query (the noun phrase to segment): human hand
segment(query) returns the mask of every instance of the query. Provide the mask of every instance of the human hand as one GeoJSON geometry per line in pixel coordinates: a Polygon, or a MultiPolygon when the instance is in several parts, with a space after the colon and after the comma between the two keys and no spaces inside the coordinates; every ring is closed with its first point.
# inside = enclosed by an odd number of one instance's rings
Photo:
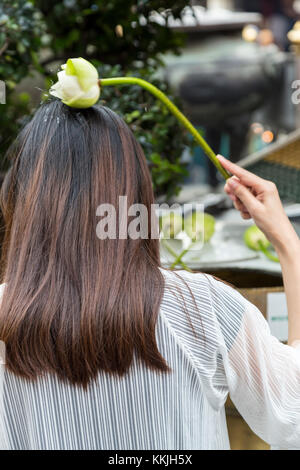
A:
{"type": "Polygon", "coordinates": [[[283,247],[292,240],[296,239],[299,243],[298,237],[283,208],[276,185],[272,182],[261,178],[231,162],[218,154],[218,158],[222,166],[234,176],[227,180],[224,188],[226,192],[232,200],[236,209],[240,212],[243,219],[253,219],[255,223],[264,233],[275,249],[279,249],[283,247]]]}

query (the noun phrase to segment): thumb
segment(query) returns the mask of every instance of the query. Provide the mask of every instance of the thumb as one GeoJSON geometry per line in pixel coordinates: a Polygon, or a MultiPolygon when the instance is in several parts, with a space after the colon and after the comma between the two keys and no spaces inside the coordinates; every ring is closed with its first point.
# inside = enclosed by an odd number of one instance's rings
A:
{"type": "Polygon", "coordinates": [[[255,213],[256,211],[260,209],[261,205],[261,204],[252,193],[250,190],[236,180],[234,180],[234,179],[230,181],[230,186],[231,190],[236,197],[242,202],[248,211],[251,215],[255,213]]]}

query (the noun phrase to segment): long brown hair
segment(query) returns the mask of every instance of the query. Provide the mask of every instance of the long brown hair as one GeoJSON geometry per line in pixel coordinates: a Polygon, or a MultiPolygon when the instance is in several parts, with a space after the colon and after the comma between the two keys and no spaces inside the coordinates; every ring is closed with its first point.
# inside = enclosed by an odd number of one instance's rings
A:
{"type": "Polygon", "coordinates": [[[155,337],[155,328],[164,288],[164,279],[160,270],[159,240],[151,238],[151,205],[154,201],[151,179],[143,151],[122,119],[108,108],[99,105],[85,110],[72,109],[55,100],[41,106],[20,134],[9,151],[13,164],[2,189],[1,202],[6,229],[3,251],[3,279],[6,284],[0,311],[0,339],[5,342],[7,350],[6,365],[13,373],[32,380],[46,372],[58,374],[60,378],[85,387],[101,371],[121,376],[127,372],[132,362],[134,353],[149,367],[165,373],[170,369],[158,349],[155,337]],[[102,202],[115,206],[118,220],[118,197],[126,194],[129,206],[135,203],[144,204],[148,210],[149,238],[98,240],[96,233],[96,209],[102,202]]]}

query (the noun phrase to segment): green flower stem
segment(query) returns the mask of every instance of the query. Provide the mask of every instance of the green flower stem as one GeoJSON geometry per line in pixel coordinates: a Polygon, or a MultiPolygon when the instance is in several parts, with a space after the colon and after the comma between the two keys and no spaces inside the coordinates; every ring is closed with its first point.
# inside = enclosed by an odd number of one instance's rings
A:
{"type": "Polygon", "coordinates": [[[171,266],[170,269],[173,269],[177,266],[175,265],[181,264],[181,266],[183,262],[182,261],[183,256],[188,252],[193,244],[192,242],[191,244],[178,255],[176,255],[176,259],[175,260],[171,266]]]}
{"type": "Polygon", "coordinates": [[[258,242],[260,249],[264,254],[266,257],[272,261],[279,263],[280,262],[278,258],[270,253],[270,251],[266,248],[262,242],[262,241],[259,240],[258,242]]]}
{"type": "Polygon", "coordinates": [[[225,179],[230,177],[229,173],[223,168],[216,156],[216,155],[211,148],[192,124],[185,116],[167,97],[163,92],[156,87],[150,83],[142,79],[135,77],[117,77],[115,78],[100,79],[99,84],[100,88],[103,86],[134,85],[138,85],[145,89],[151,93],[166,105],[170,112],[174,114],[176,117],[186,128],[194,137],[197,142],[201,147],[208,157],[225,179]]]}
{"type": "MultiPolygon", "coordinates": [[[[177,259],[178,255],[177,254],[167,242],[165,239],[162,239],[162,243],[163,245],[172,256],[177,259]]],[[[184,262],[180,260],[179,262],[177,261],[175,266],[174,267],[178,264],[180,264],[183,268],[185,270],[189,272],[193,272],[192,271],[184,262]]],[[[173,269],[173,265],[172,264],[171,269],[173,269]]]]}

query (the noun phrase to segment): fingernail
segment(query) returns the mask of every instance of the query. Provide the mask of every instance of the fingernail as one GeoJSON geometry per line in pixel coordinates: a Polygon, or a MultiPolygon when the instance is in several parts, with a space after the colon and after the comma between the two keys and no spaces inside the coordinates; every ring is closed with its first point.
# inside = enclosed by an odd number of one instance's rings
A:
{"type": "Polygon", "coordinates": [[[237,187],[239,183],[238,182],[235,178],[230,178],[227,182],[227,184],[229,184],[231,188],[235,188],[237,187]]]}

